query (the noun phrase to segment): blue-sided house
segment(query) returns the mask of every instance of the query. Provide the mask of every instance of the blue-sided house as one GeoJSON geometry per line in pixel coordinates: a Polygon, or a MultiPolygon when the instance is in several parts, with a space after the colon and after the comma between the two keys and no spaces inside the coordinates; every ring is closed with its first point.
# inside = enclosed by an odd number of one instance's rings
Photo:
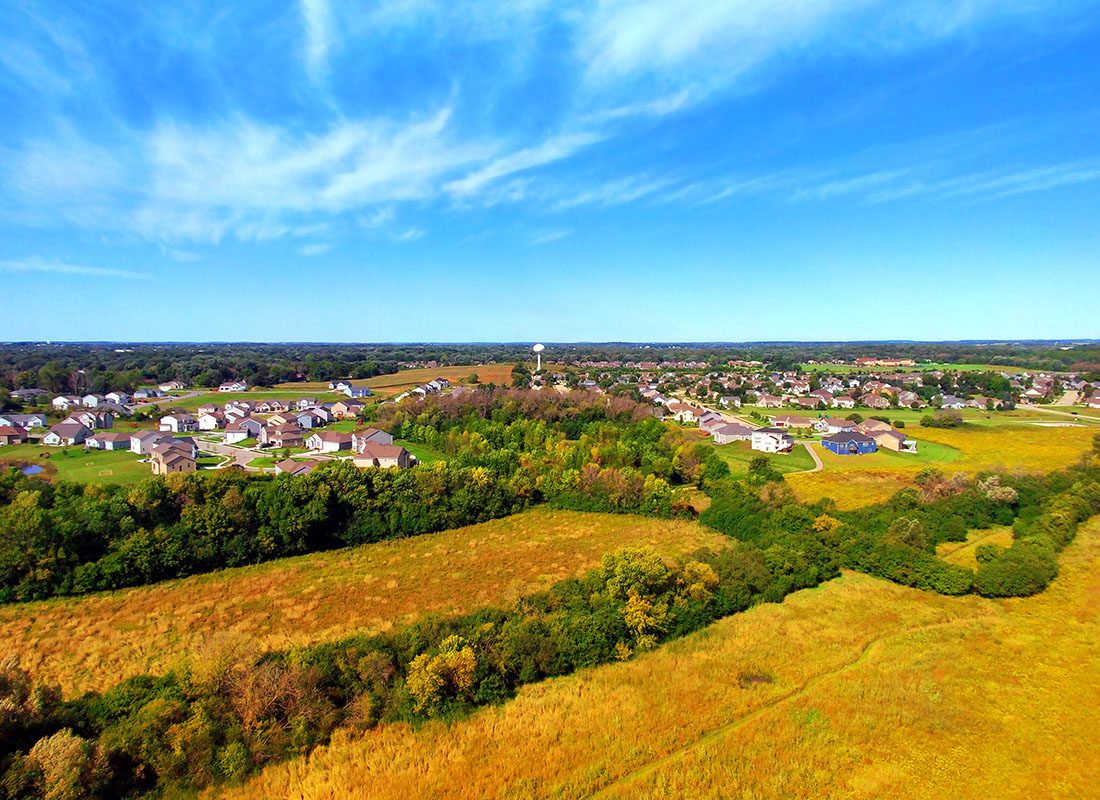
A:
{"type": "Polygon", "coordinates": [[[877,445],[874,439],[869,436],[854,431],[852,432],[843,432],[825,437],[820,441],[825,448],[838,455],[850,455],[869,454],[877,452],[877,445]]]}

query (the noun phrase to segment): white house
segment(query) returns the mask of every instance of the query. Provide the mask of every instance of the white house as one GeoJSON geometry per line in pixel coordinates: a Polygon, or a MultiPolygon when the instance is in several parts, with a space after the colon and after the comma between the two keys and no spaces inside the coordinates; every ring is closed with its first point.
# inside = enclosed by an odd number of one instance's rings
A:
{"type": "Polygon", "coordinates": [[[348,385],[341,391],[350,398],[361,398],[371,396],[372,392],[370,388],[366,387],[358,387],[348,385]]]}
{"type": "Polygon", "coordinates": [[[176,380],[172,380],[161,384],[159,386],[160,391],[167,393],[184,389],[186,384],[176,380]]]}
{"type": "Polygon", "coordinates": [[[739,441],[751,440],[753,432],[752,429],[746,426],[734,423],[719,425],[711,430],[711,434],[715,443],[721,445],[739,441]]]}
{"type": "Polygon", "coordinates": [[[48,446],[65,446],[82,444],[93,433],[90,429],[77,422],[63,422],[51,427],[43,437],[41,443],[48,446]]]}
{"type": "Polygon", "coordinates": [[[176,433],[191,432],[198,430],[198,423],[190,414],[184,413],[176,413],[161,417],[159,421],[159,431],[176,433]]]}
{"type": "Polygon", "coordinates": [[[247,382],[238,380],[221,383],[216,391],[223,392],[242,392],[247,391],[248,387],[247,382]]]}
{"type": "Polygon", "coordinates": [[[778,428],[762,428],[752,432],[750,449],[766,453],[788,453],[794,448],[794,439],[785,430],[778,428]]]}
{"type": "Polygon", "coordinates": [[[74,396],[61,395],[56,397],[52,401],[52,405],[56,410],[66,411],[81,405],[81,399],[74,396]]]}
{"type": "Polygon", "coordinates": [[[219,411],[201,413],[197,418],[198,430],[209,431],[217,430],[225,426],[225,415],[219,411]]]}
{"type": "Polygon", "coordinates": [[[84,443],[86,447],[91,449],[112,450],[130,450],[131,446],[131,435],[126,433],[115,433],[108,432],[104,433],[96,433],[86,438],[84,443]]]}
{"type": "Polygon", "coordinates": [[[160,398],[165,396],[163,392],[155,388],[143,388],[135,391],[133,397],[136,400],[144,400],[160,398]]]}
{"type": "Polygon", "coordinates": [[[827,417],[816,420],[813,424],[814,431],[828,435],[832,435],[854,429],[858,425],[854,421],[832,417],[827,417]]]}
{"type": "Polygon", "coordinates": [[[120,405],[124,405],[130,402],[132,398],[128,393],[120,391],[113,391],[105,394],[105,399],[110,402],[119,404],[120,405]]]}
{"type": "Polygon", "coordinates": [[[0,426],[9,426],[25,428],[25,429],[46,427],[47,421],[46,415],[41,413],[25,414],[15,414],[5,413],[0,415],[0,426]]]}
{"type": "Polygon", "coordinates": [[[83,425],[91,429],[104,429],[113,427],[113,414],[102,412],[95,412],[88,410],[81,410],[70,415],[66,422],[72,421],[83,425]]]}
{"type": "Polygon", "coordinates": [[[225,432],[225,442],[231,444],[236,443],[249,438],[257,438],[263,429],[263,425],[257,420],[250,417],[245,418],[230,422],[226,425],[225,432]]]}
{"type": "Polygon", "coordinates": [[[351,449],[353,436],[348,432],[326,431],[321,431],[310,435],[306,441],[307,448],[321,452],[335,452],[351,449]]]}
{"type": "Polygon", "coordinates": [[[96,394],[87,394],[81,398],[81,404],[85,407],[90,408],[94,408],[96,407],[105,400],[104,396],[96,394]]]}
{"type": "Polygon", "coordinates": [[[836,395],[832,401],[832,406],[835,408],[850,409],[854,409],[856,405],[855,399],[846,395],[836,395]]]}
{"type": "Polygon", "coordinates": [[[367,445],[393,445],[393,437],[389,433],[373,428],[366,428],[352,433],[352,449],[360,454],[367,445]]]}

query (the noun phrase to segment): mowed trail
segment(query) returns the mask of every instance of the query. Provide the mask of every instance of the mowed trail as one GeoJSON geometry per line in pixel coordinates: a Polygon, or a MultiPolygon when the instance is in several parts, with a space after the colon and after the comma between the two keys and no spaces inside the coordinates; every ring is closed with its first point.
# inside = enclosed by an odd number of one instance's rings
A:
{"type": "Polygon", "coordinates": [[[1062,555],[1061,575],[1043,595],[1010,601],[941,597],[855,574],[730,618],[640,658],[525,688],[513,701],[453,724],[385,725],[362,734],[343,734],[311,757],[271,768],[241,788],[221,790],[224,797],[321,798],[437,797],[580,798],[838,797],[851,798],[1074,798],[1094,796],[1100,756],[1093,739],[1100,728],[1100,518],[1095,518],[1062,555]]]}
{"type": "Polygon", "coordinates": [[[650,546],[669,556],[706,546],[723,547],[729,539],[694,522],[535,509],[519,515],[445,532],[287,559],[111,593],[0,607],[0,654],[14,654],[39,678],[59,683],[67,694],[106,687],[138,673],[164,671],[181,659],[228,647],[262,651],[331,640],[359,632],[379,632],[429,613],[459,613],[487,605],[499,606],[596,566],[603,554],[624,545],[650,546]]]}

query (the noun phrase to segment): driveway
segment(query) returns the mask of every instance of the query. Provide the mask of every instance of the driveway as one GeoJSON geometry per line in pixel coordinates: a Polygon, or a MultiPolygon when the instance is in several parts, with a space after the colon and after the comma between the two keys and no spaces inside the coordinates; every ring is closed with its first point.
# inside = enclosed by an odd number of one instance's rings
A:
{"type": "Polygon", "coordinates": [[[800,474],[811,473],[821,471],[824,467],[823,462],[816,451],[816,447],[814,442],[810,440],[803,440],[801,443],[810,454],[815,464],[814,468],[802,471],[799,473],[789,473],[792,474],[800,474]]]}

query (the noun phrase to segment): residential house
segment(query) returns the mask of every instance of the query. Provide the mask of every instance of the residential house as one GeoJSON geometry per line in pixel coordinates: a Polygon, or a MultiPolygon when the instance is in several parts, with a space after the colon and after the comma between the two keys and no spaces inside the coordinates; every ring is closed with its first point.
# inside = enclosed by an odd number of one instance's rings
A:
{"type": "Polygon", "coordinates": [[[151,468],[154,475],[166,475],[176,473],[194,472],[197,468],[196,459],[183,448],[170,443],[164,443],[155,448],[150,457],[151,468]]]}
{"type": "Polygon", "coordinates": [[[29,433],[26,428],[10,425],[0,425],[0,445],[22,444],[30,441],[29,433]]]}
{"type": "Polygon", "coordinates": [[[855,429],[857,425],[854,421],[833,417],[827,417],[816,420],[813,424],[814,430],[829,435],[840,433],[846,431],[855,429]]]}
{"type": "Polygon", "coordinates": [[[919,408],[925,405],[922,399],[917,393],[910,390],[904,390],[898,393],[898,400],[899,406],[907,408],[919,408]]]}
{"type": "Polygon", "coordinates": [[[296,422],[300,427],[307,430],[322,426],[324,423],[321,418],[309,410],[293,415],[296,422]]]}
{"type": "Polygon", "coordinates": [[[231,422],[227,422],[225,429],[225,439],[226,443],[231,444],[237,443],[250,438],[258,438],[264,426],[256,419],[250,417],[246,417],[231,422]]]}
{"type": "Polygon", "coordinates": [[[279,475],[302,476],[308,474],[319,465],[319,462],[312,460],[295,461],[291,459],[286,459],[275,464],[275,473],[279,475]]]}
{"type": "Polygon", "coordinates": [[[353,463],[356,467],[409,468],[412,464],[411,454],[403,447],[391,444],[369,443],[353,457],[353,463]]]}
{"type": "Polygon", "coordinates": [[[966,402],[959,397],[949,394],[945,394],[941,396],[941,408],[945,409],[960,410],[966,408],[966,402]]]}
{"type": "MultiPolygon", "coordinates": [[[[721,396],[718,401],[719,405],[726,407],[741,407],[742,401],[740,396],[721,396]]],[[[653,402],[659,402],[655,397],[653,402]]],[[[660,398],[660,395],[656,396],[660,398]]]]}
{"type": "Polygon", "coordinates": [[[337,452],[351,449],[353,436],[351,432],[327,431],[320,431],[309,436],[305,442],[307,448],[321,452],[337,452]]]}
{"type": "Polygon", "coordinates": [[[220,383],[216,391],[223,392],[242,392],[247,391],[248,387],[247,382],[239,380],[220,383]]]}
{"type": "Polygon", "coordinates": [[[112,428],[114,419],[113,414],[106,412],[97,412],[89,410],[80,410],[70,415],[65,421],[77,422],[91,429],[105,429],[112,428]]]}
{"type": "Polygon", "coordinates": [[[769,417],[772,427],[779,428],[811,428],[814,421],[806,417],[790,415],[778,415],[769,417]]]}
{"type": "Polygon", "coordinates": [[[891,429],[887,430],[882,430],[876,431],[870,434],[875,441],[878,447],[901,453],[917,453],[917,442],[896,429],[891,429]]]}
{"type": "Polygon", "coordinates": [[[159,384],[159,390],[166,393],[182,390],[182,389],[187,388],[183,382],[176,380],[172,380],[159,384]]]}
{"type": "Polygon", "coordinates": [[[304,411],[312,408],[318,405],[316,398],[308,397],[301,397],[293,405],[293,407],[300,411],[304,411]]]}
{"type": "Polygon", "coordinates": [[[393,445],[393,437],[388,433],[375,428],[366,428],[352,432],[352,450],[356,452],[362,452],[365,447],[376,444],[385,445],[393,445]]]}
{"type": "Polygon", "coordinates": [[[302,431],[297,425],[287,424],[283,425],[269,425],[263,428],[258,437],[258,442],[262,445],[268,445],[276,447],[304,447],[304,441],[302,431]]]}
{"type": "Polygon", "coordinates": [[[199,429],[198,423],[189,413],[173,413],[160,418],[159,423],[159,431],[176,433],[193,432],[199,429]]]}
{"type": "Polygon", "coordinates": [[[81,405],[87,408],[95,408],[101,403],[105,401],[105,397],[103,395],[95,394],[87,394],[81,398],[81,405]]]}
{"type": "Polygon", "coordinates": [[[29,429],[46,427],[47,423],[47,419],[46,415],[41,413],[21,414],[4,413],[0,415],[0,425],[19,427],[29,429]]]}
{"type": "Polygon", "coordinates": [[[778,408],[782,406],[782,398],[770,394],[762,393],[757,400],[757,405],[766,408],[778,408]]]}
{"type": "Polygon", "coordinates": [[[342,392],[353,385],[349,380],[337,380],[335,381],[331,381],[328,386],[331,391],[342,392]]]}
{"type": "Polygon", "coordinates": [[[102,433],[94,433],[85,440],[85,446],[90,449],[111,450],[130,450],[131,435],[127,433],[123,433],[104,432],[102,433]]]}
{"type": "Polygon", "coordinates": [[[35,388],[28,388],[24,389],[18,389],[11,391],[11,397],[24,403],[34,403],[40,398],[49,394],[46,390],[35,388]]]}
{"type": "Polygon", "coordinates": [[[88,436],[92,435],[92,430],[78,422],[63,422],[51,427],[42,438],[41,444],[48,446],[67,446],[83,444],[88,436]]]}
{"type": "Polygon", "coordinates": [[[143,388],[135,391],[133,397],[136,400],[148,400],[161,398],[165,397],[165,393],[155,388],[143,388]]]}
{"type": "Polygon", "coordinates": [[[667,405],[667,410],[671,418],[681,423],[695,423],[706,413],[701,409],[684,403],[674,402],[667,405]]]}
{"type": "Polygon", "coordinates": [[[130,439],[130,451],[137,454],[149,454],[156,445],[172,438],[166,434],[154,431],[141,431],[143,432],[131,434],[130,439]]]}
{"type": "Polygon", "coordinates": [[[54,408],[61,411],[67,411],[81,405],[81,399],[77,397],[69,395],[61,395],[54,398],[51,403],[54,408]]]}
{"type": "Polygon", "coordinates": [[[326,424],[332,422],[335,418],[331,409],[331,404],[323,404],[310,409],[310,413],[317,417],[321,424],[326,424]]]}
{"type": "Polygon", "coordinates": [[[288,425],[296,425],[300,426],[297,420],[297,413],[286,411],[285,411],[272,415],[268,420],[268,424],[277,426],[288,425]]]}
{"type": "Polygon", "coordinates": [[[857,425],[854,430],[860,433],[873,436],[877,432],[889,430],[893,429],[890,423],[881,420],[867,419],[857,425]]]}
{"type": "Polygon", "coordinates": [[[794,399],[794,404],[802,408],[813,410],[826,407],[827,405],[820,397],[800,397],[794,399]]]}
{"type": "Polygon", "coordinates": [[[331,406],[331,412],[336,419],[353,419],[357,418],[364,408],[364,404],[356,400],[349,399],[336,402],[331,406]]]}
{"type": "Polygon", "coordinates": [[[725,420],[718,413],[711,411],[705,411],[698,419],[699,428],[709,434],[713,428],[719,425],[724,424],[725,420]]]}
{"type": "Polygon", "coordinates": [[[261,413],[265,413],[284,412],[289,410],[290,406],[286,401],[274,399],[262,401],[256,406],[256,410],[261,413]]]}
{"type": "Polygon", "coordinates": [[[1087,407],[1092,408],[1100,408],[1100,394],[1089,397],[1086,403],[1087,407]]]}
{"type": "Polygon", "coordinates": [[[877,452],[877,445],[875,439],[870,436],[854,431],[846,431],[824,437],[821,441],[823,447],[837,455],[852,455],[869,454],[877,452]]]}
{"type": "Polygon", "coordinates": [[[113,391],[108,393],[104,396],[106,401],[121,405],[125,405],[131,403],[132,397],[128,393],[121,391],[113,391]]]}
{"type": "Polygon", "coordinates": [[[751,449],[759,452],[781,454],[790,453],[794,446],[794,439],[784,429],[771,427],[772,428],[763,428],[753,431],[751,437],[751,449]]]}
{"type": "Polygon", "coordinates": [[[834,398],[833,393],[825,389],[818,389],[809,393],[809,398],[816,398],[822,402],[826,408],[831,406],[834,398]]]}
{"type": "Polygon", "coordinates": [[[226,423],[225,414],[220,411],[216,410],[198,414],[197,420],[198,430],[209,431],[218,430],[224,427],[226,423]]]}
{"type": "Polygon", "coordinates": [[[882,410],[890,408],[890,401],[886,398],[877,394],[864,394],[859,397],[859,404],[870,408],[882,410]]]}
{"type": "Polygon", "coordinates": [[[752,439],[753,429],[743,425],[735,423],[727,423],[712,428],[710,432],[715,443],[721,445],[727,444],[738,441],[747,441],[752,439]]]}
{"type": "Polygon", "coordinates": [[[856,405],[856,402],[854,398],[848,395],[835,395],[832,401],[832,406],[835,408],[848,409],[854,409],[856,405]]]}
{"type": "Polygon", "coordinates": [[[350,398],[360,398],[372,396],[372,390],[368,387],[358,387],[348,385],[341,392],[350,398]]]}
{"type": "Polygon", "coordinates": [[[203,414],[222,412],[221,406],[215,403],[206,403],[201,405],[197,408],[196,413],[203,414]]]}

